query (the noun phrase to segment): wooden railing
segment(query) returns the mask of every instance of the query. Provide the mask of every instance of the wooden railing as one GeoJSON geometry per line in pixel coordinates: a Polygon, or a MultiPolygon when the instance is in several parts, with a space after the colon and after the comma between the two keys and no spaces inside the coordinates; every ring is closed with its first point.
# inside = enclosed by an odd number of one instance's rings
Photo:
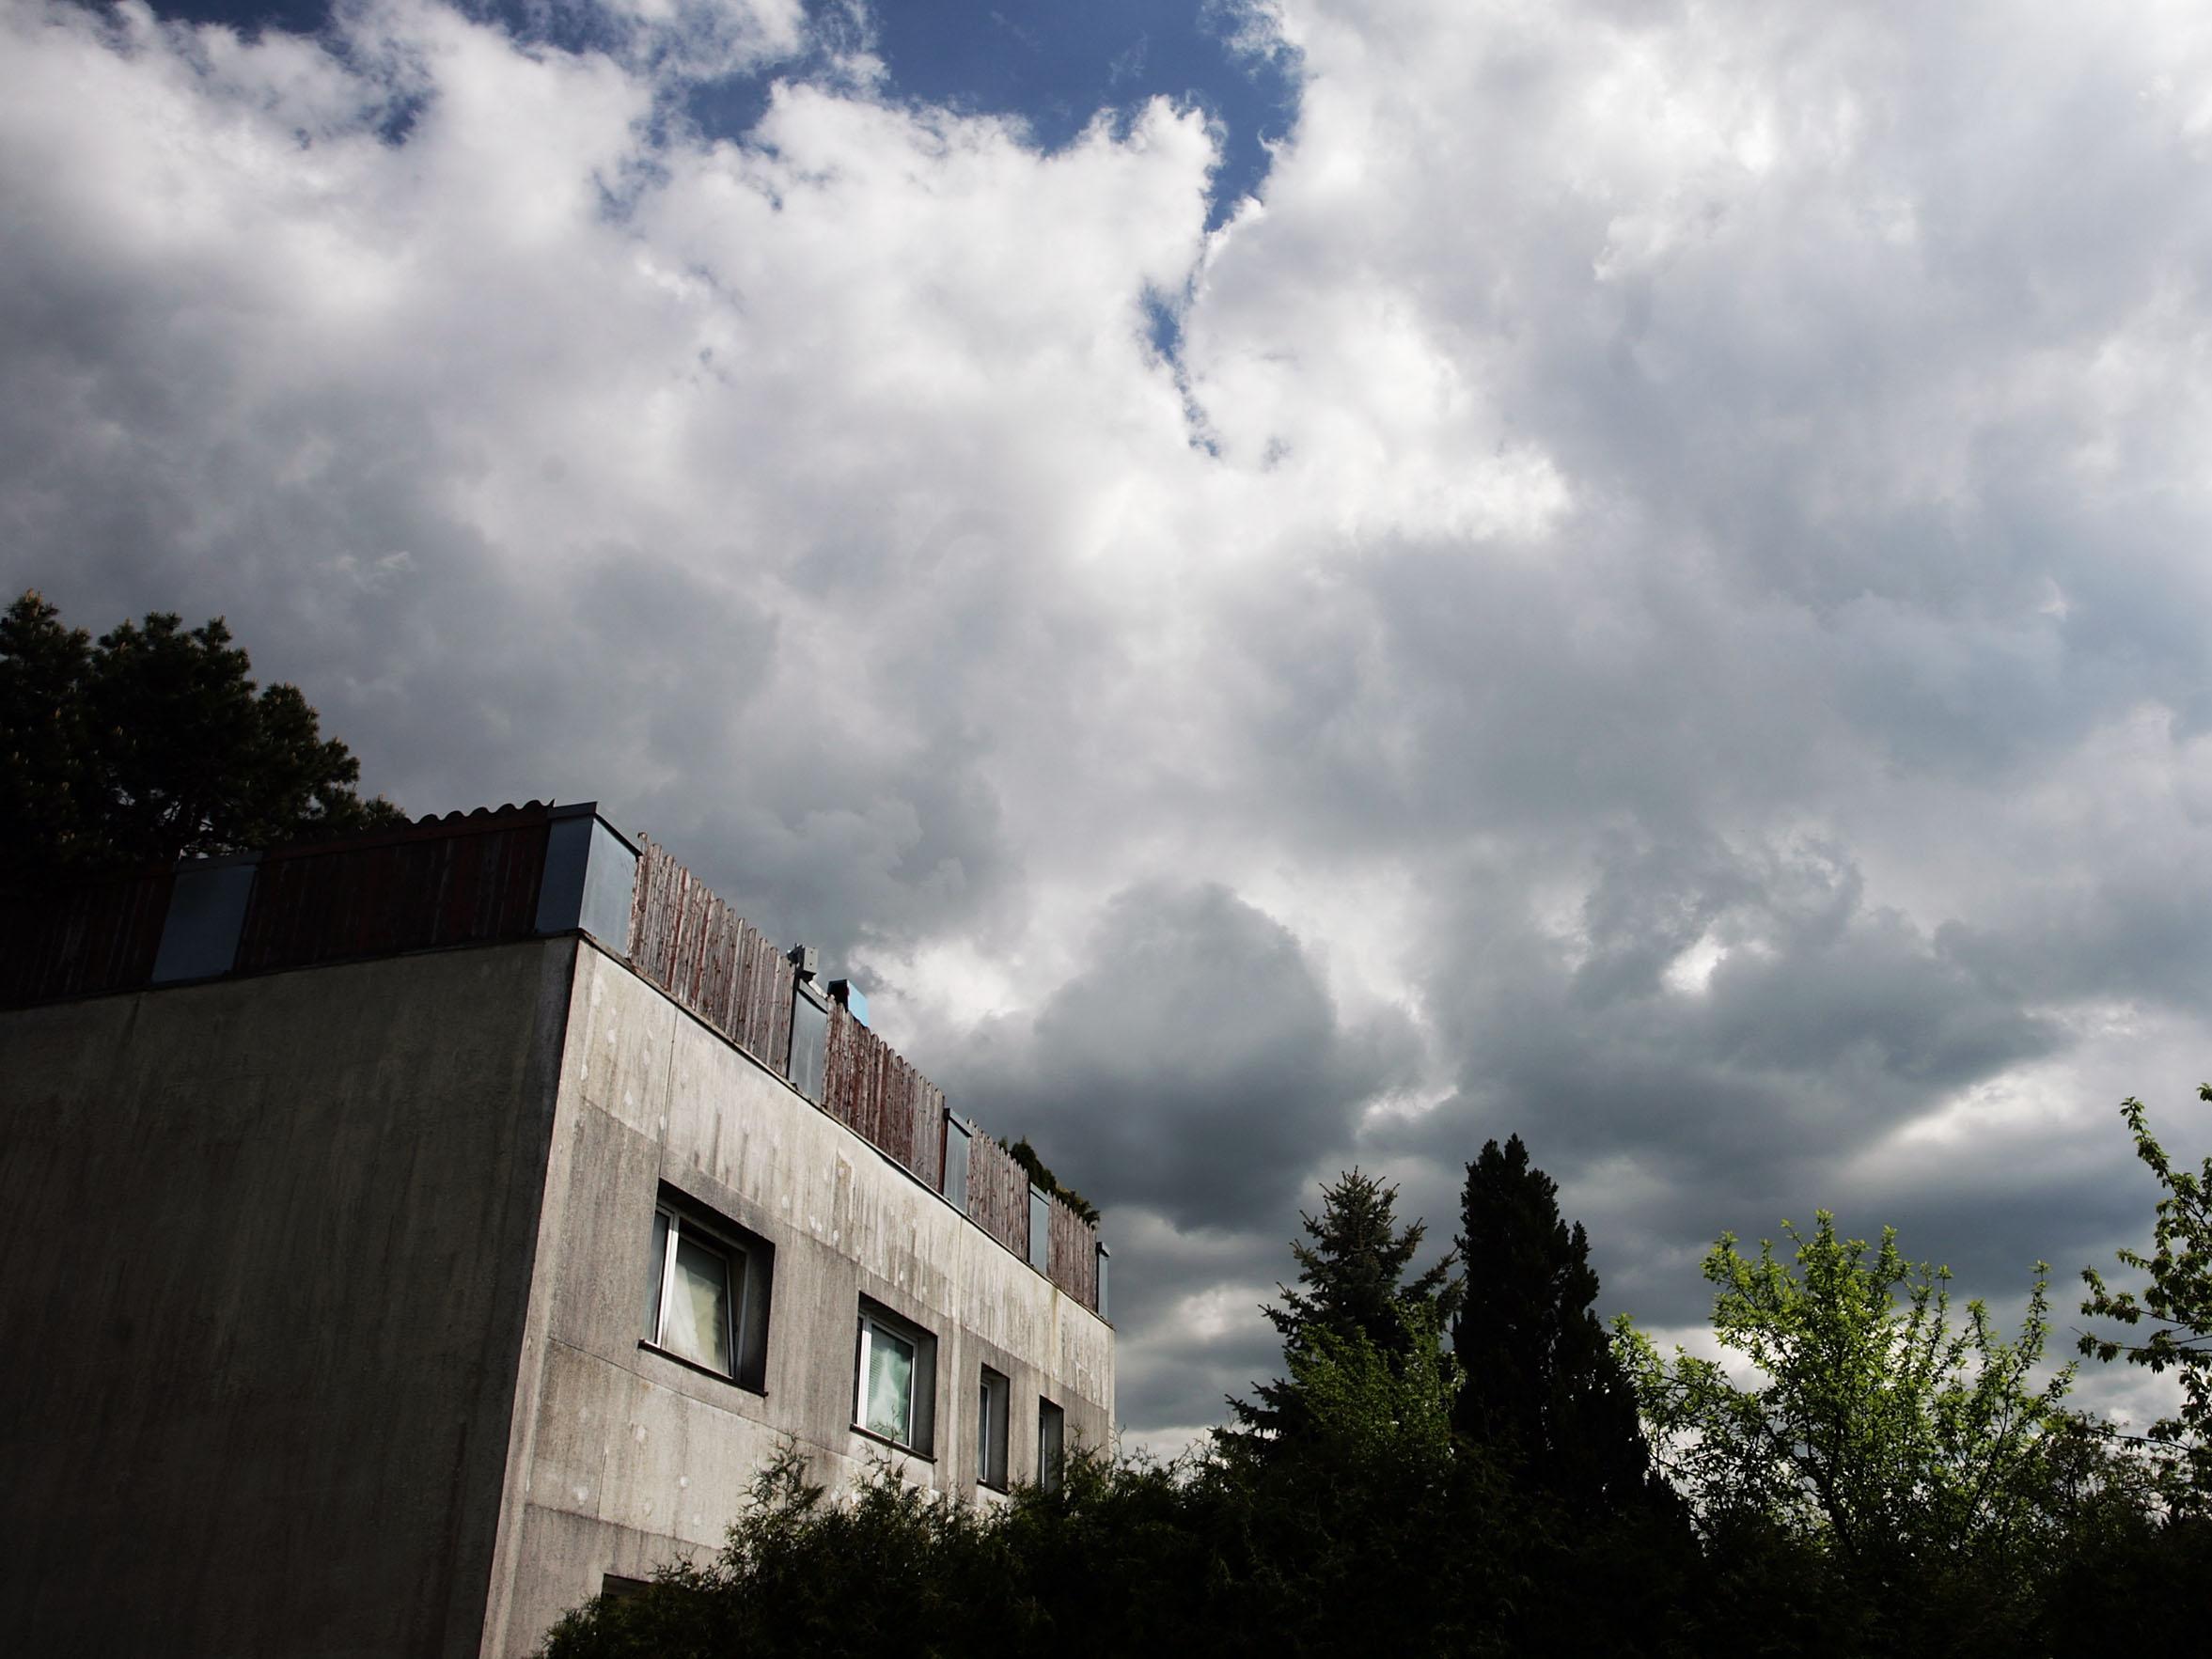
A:
{"type": "Polygon", "coordinates": [[[102,881],[0,890],[0,934],[8,943],[0,961],[0,1006],[133,989],[146,985],[153,969],[174,882],[174,870],[165,867],[102,881]]]}
{"type": "Polygon", "coordinates": [[[643,837],[634,888],[629,953],[634,969],[777,1073],[787,1073],[795,970],[774,943],[742,918],[661,847],[643,837]]]}
{"type": "Polygon", "coordinates": [[[942,1192],[946,1112],[946,1094],[842,1007],[832,1006],[829,1018],[823,1109],[905,1166],[933,1190],[942,1192]]]}
{"type": "Polygon", "coordinates": [[[985,1230],[1012,1252],[1027,1259],[1030,1212],[1028,1177],[1026,1169],[991,1137],[978,1133],[969,1142],[968,1214],[985,1230]]]}
{"type": "MultiPolygon", "coordinates": [[[[789,1078],[795,969],[775,944],[741,918],[662,847],[641,837],[628,943],[633,968],[779,1075],[789,1078]]],[[[944,1192],[948,1108],[945,1093],[841,1005],[829,1011],[821,1107],[824,1111],[889,1155],[934,1191],[944,1192]]],[[[989,1135],[969,1137],[966,1200],[969,1218],[1015,1255],[1030,1260],[1030,1183],[1027,1170],[989,1135]]],[[[1047,1276],[1066,1293],[1094,1310],[1097,1307],[1097,1229],[1053,1194],[1048,1206],[1047,1276]]]]}
{"type": "Polygon", "coordinates": [[[236,950],[234,971],[256,972],[425,948],[521,938],[533,931],[546,856],[548,823],[545,809],[534,801],[526,806],[462,814],[341,841],[276,850],[265,854],[256,872],[236,950]]]}
{"type": "Polygon", "coordinates": [[[1094,1311],[1098,1308],[1097,1228],[1053,1194],[1049,1210],[1050,1230],[1047,1275],[1065,1293],[1094,1311]]]}

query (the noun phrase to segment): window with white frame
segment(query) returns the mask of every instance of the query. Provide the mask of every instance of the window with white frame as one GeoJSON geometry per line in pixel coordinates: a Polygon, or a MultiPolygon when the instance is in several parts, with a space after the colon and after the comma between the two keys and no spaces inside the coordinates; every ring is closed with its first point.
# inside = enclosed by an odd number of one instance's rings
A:
{"type": "Polygon", "coordinates": [[[773,1250],[764,1241],[709,1213],[666,1188],[653,1214],[644,1345],[756,1390],[761,1386],[773,1250]]]}
{"type": "Polygon", "coordinates": [[[1039,1404],[1038,1443],[1038,1485],[1046,1492],[1057,1492],[1061,1484],[1064,1463],[1064,1412],[1056,1403],[1041,1399],[1039,1404]]]}
{"type": "Polygon", "coordinates": [[[1007,1486],[1007,1465],[1010,1386],[1007,1377],[987,1366],[980,1368],[976,1401],[975,1433],[975,1478],[980,1485],[1001,1491],[1007,1486]]]}
{"type": "Polygon", "coordinates": [[[930,1333],[865,1298],[859,1312],[855,1424],[868,1432],[924,1456],[930,1453],[933,1436],[935,1339],[930,1333]]]}

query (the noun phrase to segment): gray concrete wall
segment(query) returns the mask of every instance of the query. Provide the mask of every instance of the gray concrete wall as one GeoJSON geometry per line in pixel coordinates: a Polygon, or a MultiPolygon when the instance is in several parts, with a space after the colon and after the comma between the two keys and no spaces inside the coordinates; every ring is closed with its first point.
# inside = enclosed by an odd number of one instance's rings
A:
{"type": "Polygon", "coordinates": [[[599,1589],[604,1573],[641,1577],[680,1552],[712,1555],[759,1468],[790,1435],[808,1454],[817,1479],[846,1484],[886,1457],[916,1482],[972,1494],[974,1394],[980,1364],[1010,1377],[1012,1477],[1034,1478],[1038,1398],[1064,1407],[1070,1442],[1102,1446],[1112,1431],[1112,1330],[900,1168],[618,963],[587,947],[578,960],[533,1286],[511,1421],[507,1493],[484,1634],[487,1653],[527,1654],[560,1612],[599,1589]],[[655,1202],[663,1183],[774,1244],[776,1268],[762,1394],[641,1349],[655,1202]],[[855,1323],[864,1294],[936,1336],[936,1426],[931,1459],[895,1451],[854,1430],[855,1323]]]}
{"type": "Polygon", "coordinates": [[[791,1436],[833,1484],[888,1458],[908,1479],[972,1494],[977,1368],[987,1363],[1011,1380],[1011,1475],[1034,1478],[1038,1399],[1063,1406],[1071,1442],[1103,1444],[1111,1431],[1112,1331],[910,1176],[596,947],[567,938],[408,956],[0,1012],[0,1626],[24,1653],[524,1654],[608,1573],[640,1577],[679,1552],[714,1550],[760,1467],[791,1436]],[[763,1390],[758,1393],[641,1348],[653,1209],[664,1184],[776,1246],[763,1390]],[[896,1452],[853,1429],[855,1322],[863,1295],[936,1336],[933,1455],[896,1452]]]}
{"type": "Polygon", "coordinates": [[[474,1653],[480,1636],[576,942],[564,939],[334,966],[0,1013],[0,1626],[16,1653],[474,1653]]]}

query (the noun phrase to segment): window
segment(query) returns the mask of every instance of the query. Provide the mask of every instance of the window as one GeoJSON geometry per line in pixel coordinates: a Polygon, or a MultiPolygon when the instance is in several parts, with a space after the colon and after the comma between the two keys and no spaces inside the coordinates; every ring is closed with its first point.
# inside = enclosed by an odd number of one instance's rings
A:
{"type": "Polygon", "coordinates": [[[644,1345],[758,1391],[762,1384],[773,1249],[766,1242],[714,1217],[666,1188],[654,1211],[644,1345]]]}
{"type": "Polygon", "coordinates": [[[922,1455],[930,1455],[933,1429],[935,1339],[930,1333],[864,1298],[859,1315],[855,1421],[857,1428],[922,1455]]]}
{"type": "Polygon", "coordinates": [[[1007,1377],[988,1367],[981,1367],[980,1372],[975,1426],[975,1474],[978,1484],[998,1490],[1006,1488],[1010,1388],[1007,1377]]]}
{"type": "Polygon", "coordinates": [[[665,1206],[655,1211],[653,1257],[661,1269],[651,1288],[648,1325],[648,1339],[665,1351],[727,1375],[732,1371],[735,1323],[732,1305],[741,1280],[732,1276],[729,1251],[703,1237],[696,1227],[686,1234],[681,1215],[665,1206]]]}
{"type": "Polygon", "coordinates": [[[1038,1485],[1045,1492],[1057,1492],[1061,1484],[1064,1452],[1064,1413],[1057,1404],[1041,1399],[1039,1404],[1038,1447],[1038,1485]]]}

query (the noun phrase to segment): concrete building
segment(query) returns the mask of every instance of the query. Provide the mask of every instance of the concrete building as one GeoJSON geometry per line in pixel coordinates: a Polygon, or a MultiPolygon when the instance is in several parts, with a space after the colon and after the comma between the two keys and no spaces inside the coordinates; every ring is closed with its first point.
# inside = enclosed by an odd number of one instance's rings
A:
{"type": "Polygon", "coordinates": [[[255,1654],[528,1653],[564,1608],[680,1553],[713,1554],[760,1467],[789,1438],[833,1482],[886,1460],[910,1481],[975,1497],[1049,1474],[1056,1446],[1109,1437],[1115,1355],[1096,1234],[869,1031],[858,999],[744,925],[656,847],[618,835],[592,808],[529,806],[351,840],[204,864],[13,903],[0,1002],[0,1604],[15,1651],[255,1654]]]}

